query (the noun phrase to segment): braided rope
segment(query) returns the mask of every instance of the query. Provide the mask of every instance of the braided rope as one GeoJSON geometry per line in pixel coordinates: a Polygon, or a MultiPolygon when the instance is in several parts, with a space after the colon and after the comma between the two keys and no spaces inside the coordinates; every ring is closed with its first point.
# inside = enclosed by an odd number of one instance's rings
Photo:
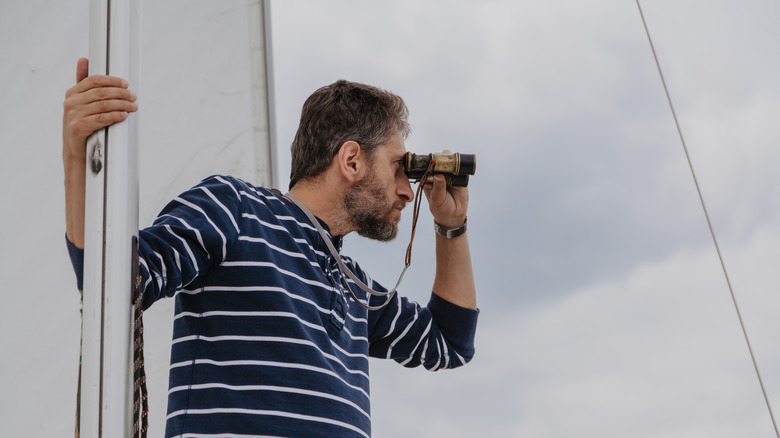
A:
{"type": "Polygon", "coordinates": [[[80,438],[80,422],[81,400],[81,388],[82,366],[83,342],[83,300],[84,296],[83,291],[80,291],[80,311],[81,327],[79,356],[78,379],[77,384],[75,424],[74,437],[76,438],[80,438]]]}
{"type": "Polygon", "coordinates": [[[147,391],[143,349],[144,345],[143,336],[143,307],[142,303],[143,295],[141,291],[141,275],[135,275],[134,296],[135,296],[134,307],[134,367],[133,390],[133,437],[137,437],[146,438],[148,429],[148,393],[147,391]]]}

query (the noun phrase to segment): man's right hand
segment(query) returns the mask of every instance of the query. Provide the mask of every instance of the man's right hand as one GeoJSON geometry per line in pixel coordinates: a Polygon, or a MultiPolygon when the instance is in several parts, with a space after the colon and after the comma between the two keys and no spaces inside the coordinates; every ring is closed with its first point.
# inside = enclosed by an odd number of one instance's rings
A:
{"type": "Polygon", "coordinates": [[[68,239],[77,247],[83,248],[84,230],[85,179],[86,167],[86,141],[88,136],[98,130],[126,119],[129,113],[137,111],[136,95],[128,89],[128,82],[120,78],[100,75],[88,76],[88,59],[80,58],[77,64],[76,85],[67,91],[63,107],[63,147],[62,151],[65,179],[66,219],[68,239]]]}

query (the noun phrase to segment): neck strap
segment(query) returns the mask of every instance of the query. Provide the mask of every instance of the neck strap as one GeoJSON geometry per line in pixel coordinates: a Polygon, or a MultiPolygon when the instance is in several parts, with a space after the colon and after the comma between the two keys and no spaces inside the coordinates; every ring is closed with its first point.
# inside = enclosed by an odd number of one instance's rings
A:
{"type": "Polygon", "coordinates": [[[435,165],[435,159],[432,159],[422,177],[418,180],[419,184],[415,196],[413,211],[413,217],[411,235],[405,258],[405,265],[395,285],[392,290],[386,292],[374,290],[360,280],[353,272],[343,261],[328,235],[315,217],[308,208],[289,192],[284,195],[302,210],[317,230],[333,256],[336,260],[342,276],[342,282],[349,293],[358,305],[368,310],[377,310],[386,306],[393,298],[407,270],[411,264],[411,254],[421,202],[421,194],[427,177],[432,171],[435,165]],[[377,306],[369,306],[370,297],[366,300],[366,304],[359,300],[354,293],[346,280],[345,275],[349,277],[360,289],[371,295],[381,297],[386,297],[386,300],[381,304],[377,306]]]}
{"type": "Polygon", "coordinates": [[[393,297],[402,280],[405,273],[409,266],[405,266],[395,286],[392,290],[386,292],[373,290],[359,279],[353,272],[343,261],[328,235],[319,222],[309,209],[294,196],[288,192],[284,196],[288,198],[302,210],[317,230],[328,248],[331,254],[337,262],[342,275],[342,281],[346,289],[357,304],[366,309],[371,310],[377,310],[387,305],[393,297]],[[371,306],[360,301],[356,296],[347,282],[345,277],[349,277],[359,288],[371,295],[381,297],[386,297],[385,302],[377,306],[371,306]]]}

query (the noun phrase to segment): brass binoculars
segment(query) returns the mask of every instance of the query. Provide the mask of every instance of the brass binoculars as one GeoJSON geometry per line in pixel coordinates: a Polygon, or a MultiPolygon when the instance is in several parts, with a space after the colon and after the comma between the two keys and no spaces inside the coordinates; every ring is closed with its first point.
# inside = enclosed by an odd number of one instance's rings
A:
{"type": "Polygon", "coordinates": [[[410,180],[416,181],[421,181],[423,177],[433,161],[433,166],[424,182],[433,182],[433,178],[434,174],[443,174],[447,182],[447,186],[464,187],[468,186],[469,175],[475,174],[476,158],[474,154],[468,154],[452,153],[448,154],[440,153],[435,153],[424,155],[407,152],[402,159],[402,163],[404,167],[405,173],[410,180]]]}

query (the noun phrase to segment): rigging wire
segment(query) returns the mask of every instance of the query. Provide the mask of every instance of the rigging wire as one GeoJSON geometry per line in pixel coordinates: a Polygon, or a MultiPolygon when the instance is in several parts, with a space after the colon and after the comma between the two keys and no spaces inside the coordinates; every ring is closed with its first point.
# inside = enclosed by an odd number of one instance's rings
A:
{"type": "Polygon", "coordinates": [[[637,5],[651,49],[659,74],[683,148],[696,188],[698,195],[709,229],[725,278],[751,358],[775,432],[776,436],[780,438],[780,434],[773,413],[758,366],[736,298],[726,267],[714,230],[691,159],[676,113],[661,67],[647,24],[641,5],[639,0],[636,0],[637,5]]]}

